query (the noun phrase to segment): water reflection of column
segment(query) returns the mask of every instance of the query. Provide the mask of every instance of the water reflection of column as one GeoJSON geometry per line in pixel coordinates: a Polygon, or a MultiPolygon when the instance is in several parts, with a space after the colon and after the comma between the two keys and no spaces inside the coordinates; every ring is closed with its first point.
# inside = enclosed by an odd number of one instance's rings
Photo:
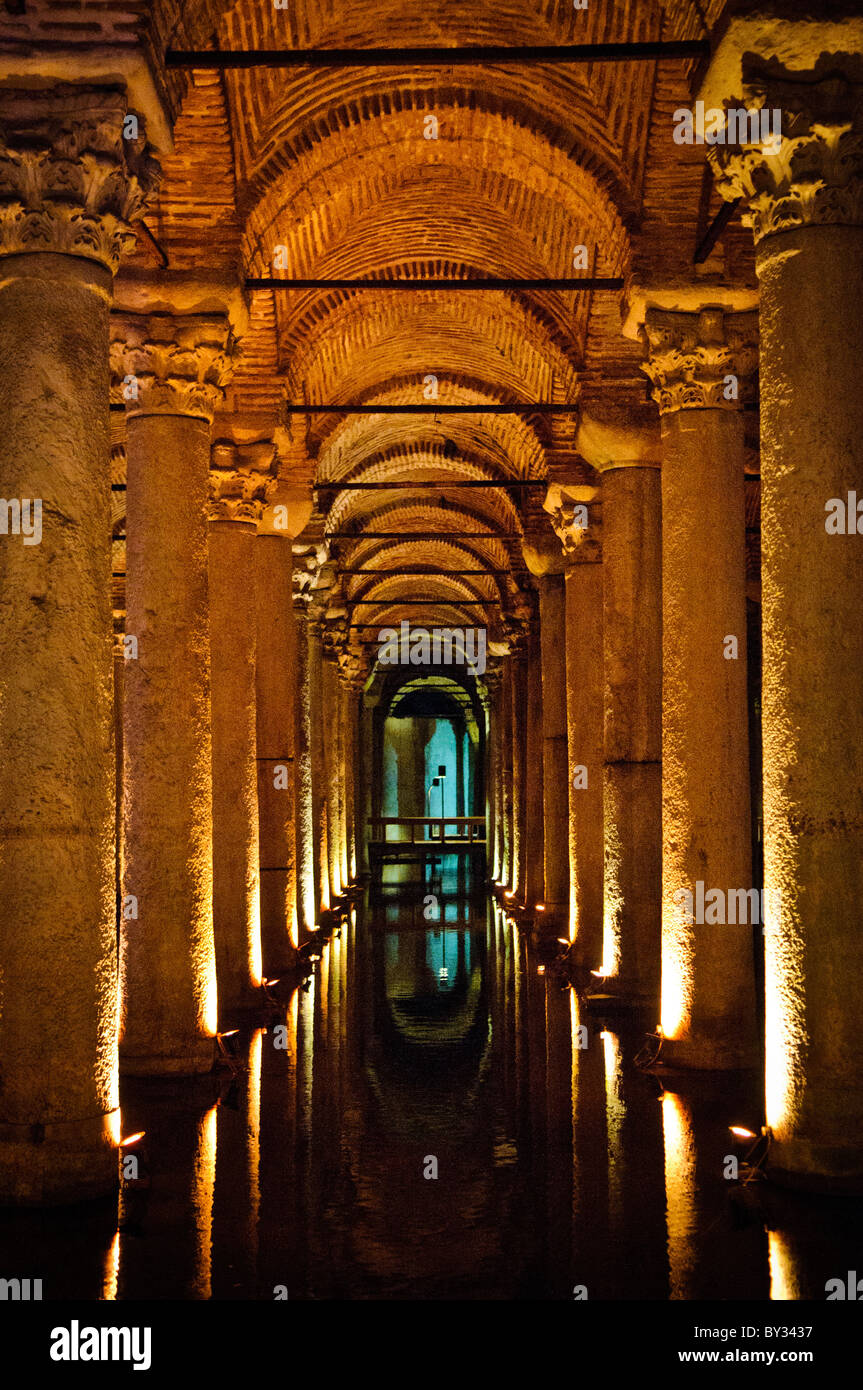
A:
{"type": "Polygon", "coordinates": [[[526,740],[526,663],[524,650],[512,654],[511,663],[511,700],[512,710],[511,735],[512,757],[512,866],[511,885],[518,899],[522,895],[525,880],[524,791],[526,740]]]}
{"type": "Polygon", "coordinates": [[[572,1069],[570,1039],[570,997],[574,992],[547,978],[545,994],[546,1028],[545,1080],[546,1084],[546,1142],[548,1158],[545,1190],[547,1198],[546,1219],[546,1241],[548,1278],[547,1297],[569,1297],[570,1248],[572,1235],[570,1219],[572,1200],[572,1120],[571,1085],[572,1069]]]}
{"type": "Polygon", "coordinates": [[[276,1298],[276,1289],[286,1289],[289,1299],[302,1294],[301,1271],[303,1228],[298,1216],[297,1145],[297,1081],[299,990],[294,990],[283,1020],[263,1034],[260,1092],[260,1106],[267,1119],[260,1136],[259,1188],[260,1192],[260,1229],[267,1234],[261,1246],[258,1268],[258,1293],[264,1299],[276,1298]]]}
{"type": "Polygon", "coordinates": [[[683,1097],[666,1091],[662,1097],[662,1112],[664,1140],[670,1294],[671,1299],[688,1299],[694,1297],[696,1254],[694,1236],[697,1212],[695,1184],[695,1144],[689,1108],[683,1097]]]}

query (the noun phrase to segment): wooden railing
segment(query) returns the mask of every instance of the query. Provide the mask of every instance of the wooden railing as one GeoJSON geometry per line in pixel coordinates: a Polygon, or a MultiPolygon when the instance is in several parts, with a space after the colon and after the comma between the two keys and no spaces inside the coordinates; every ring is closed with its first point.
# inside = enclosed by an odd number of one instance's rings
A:
{"type": "Polygon", "coordinates": [[[414,846],[418,848],[478,849],[485,848],[486,817],[432,816],[370,817],[368,823],[370,827],[370,845],[396,848],[400,846],[414,846]],[[390,835],[389,830],[397,827],[410,833],[402,835],[390,835]]]}

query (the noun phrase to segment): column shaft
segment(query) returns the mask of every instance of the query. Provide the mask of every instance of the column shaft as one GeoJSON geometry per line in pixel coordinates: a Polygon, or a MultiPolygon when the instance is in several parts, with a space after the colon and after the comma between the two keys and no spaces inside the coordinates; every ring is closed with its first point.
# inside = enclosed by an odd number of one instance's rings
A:
{"type": "Polygon", "coordinates": [[[257,625],[256,725],[259,815],[261,941],[264,973],[270,977],[290,967],[297,941],[297,855],[295,807],[298,704],[297,642],[292,599],[292,551],[289,537],[264,531],[254,540],[257,625]]]}
{"type": "Polygon", "coordinates": [[[534,913],[536,905],[544,903],[544,861],[543,857],[544,835],[543,815],[544,797],[544,765],[543,718],[544,700],[542,652],[538,624],[534,624],[527,638],[526,654],[522,664],[526,689],[526,707],[531,713],[521,723],[519,734],[523,750],[523,819],[522,860],[524,868],[518,899],[530,914],[534,913]]]}
{"type": "Polygon", "coordinates": [[[111,1131],[117,1121],[112,630],[110,603],[110,478],[108,466],[108,314],[111,279],[108,269],[75,257],[43,253],[0,258],[0,494],[23,502],[21,531],[0,536],[0,939],[2,1089],[0,1093],[0,1199],[24,1204],[81,1199],[110,1189],[118,1171],[111,1131]]]}
{"type": "Polygon", "coordinates": [[[259,832],[256,757],[255,626],[255,525],[253,521],[210,521],[209,554],[213,807],[213,915],[220,1022],[225,1024],[234,1010],[252,1002],[261,981],[261,931],[259,909],[259,832]]]}
{"type": "Polygon", "coordinates": [[[570,847],[570,935],[575,941],[574,956],[578,964],[589,969],[598,969],[602,961],[603,921],[603,579],[602,564],[589,562],[572,564],[566,573],[566,657],[570,847]]]}
{"type": "Polygon", "coordinates": [[[567,924],[569,887],[568,822],[568,765],[565,662],[566,658],[565,603],[565,582],[562,574],[547,574],[539,580],[542,688],[543,781],[544,831],[544,886],[545,920],[557,935],[563,932],[567,924]]]}
{"type": "Polygon", "coordinates": [[[766,926],[766,1063],[767,1119],[774,1133],[773,1164],[793,1180],[805,1176],[860,1184],[863,1179],[863,1039],[860,1028],[859,981],[863,973],[860,904],[863,899],[863,557],[863,519],[855,515],[863,470],[863,227],[811,226],[765,239],[759,249],[761,350],[764,811],[766,926]],[[845,534],[828,532],[833,498],[842,504],[845,534]]]}
{"type": "Polygon", "coordinates": [[[604,675],[604,828],[605,842],[603,967],[611,988],[637,1002],[658,1003],[660,976],[661,787],[660,783],[661,633],[660,480],[657,468],[628,465],[603,472],[604,675]]]}
{"type": "Polygon", "coordinates": [[[127,534],[127,632],[137,637],[139,658],[127,664],[124,729],[125,759],[124,818],[125,892],[137,898],[138,919],[125,922],[123,990],[126,1013],[120,1048],[123,1070],[133,1075],[187,1073],[211,1069],[216,1021],[216,987],[212,919],[212,807],[207,505],[211,431],[208,420],[180,414],[133,415],[128,421],[127,534]]]}
{"type": "Polygon", "coordinates": [[[720,409],[683,409],[663,416],[662,508],[663,512],[663,922],[661,1026],[666,1040],[663,1056],[697,1066],[733,1066],[755,1064],[755,1001],[752,915],[736,909],[750,899],[734,897],[734,916],[743,925],[731,925],[731,894],[752,889],[748,757],[743,424],[739,412],[720,409]],[[698,880],[706,891],[719,890],[728,906],[716,923],[689,921],[685,904],[695,902],[698,880]]]}

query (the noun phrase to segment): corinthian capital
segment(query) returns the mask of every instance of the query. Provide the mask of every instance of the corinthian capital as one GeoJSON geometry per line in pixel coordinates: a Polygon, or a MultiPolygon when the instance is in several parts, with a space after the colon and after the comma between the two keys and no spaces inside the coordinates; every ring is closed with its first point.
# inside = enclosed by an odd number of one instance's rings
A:
{"type": "Polygon", "coordinates": [[[601,560],[599,506],[595,500],[599,489],[594,486],[550,483],[543,505],[550,518],[552,527],[562,546],[565,563],[591,563],[601,560]]]}
{"type": "Polygon", "coordinates": [[[774,77],[752,78],[744,87],[743,104],[748,110],[764,110],[775,137],[759,144],[714,145],[710,153],[720,191],[726,199],[744,198],[749,206],[744,218],[752,228],[756,243],[771,234],[811,225],[863,225],[863,83],[836,75],[819,81],[774,77]]]}
{"type": "Polygon", "coordinates": [[[708,408],[739,409],[742,401],[751,395],[758,358],[758,318],[755,312],[729,313],[717,308],[707,308],[694,313],[652,309],[647,312],[643,333],[649,356],[642,368],[654,384],[653,396],[662,415],[683,409],[708,408]]]}
{"type": "Polygon", "coordinates": [[[218,441],[211,450],[210,491],[209,520],[251,523],[257,525],[277,483],[276,478],[266,465],[274,456],[274,445],[237,445],[229,441],[218,441]]]}
{"type": "Polygon", "coordinates": [[[135,140],[124,138],[126,103],[122,91],[63,85],[36,93],[13,88],[0,89],[0,255],[51,252],[89,258],[116,274],[122,254],[136,243],[131,225],[158,184],[160,170],[142,134],[135,140]]]}
{"type": "Polygon", "coordinates": [[[111,325],[111,366],[114,379],[112,398],[125,402],[127,416],[169,414],[202,418],[211,423],[233,369],[234,342],[228,320],[223,314],[192,314],[184,316],[154,313],[142,315],[113,315],[111,325]]]}

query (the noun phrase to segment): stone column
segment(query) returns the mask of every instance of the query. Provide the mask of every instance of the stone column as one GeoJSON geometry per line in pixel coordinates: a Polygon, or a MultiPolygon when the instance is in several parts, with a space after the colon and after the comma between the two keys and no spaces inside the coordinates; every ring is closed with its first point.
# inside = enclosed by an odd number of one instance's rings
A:
{"type": "Polygon", "coordinates": [[[294,614],[296,634],[297,695],[296,787],[295,792],[298,924],[301,937],[305,937],[316,925],[317,912],[316,901],[316,866],[317,840],[315,830],[311,758],[311,730],[307,601],[305,596],[294,594],[294,614]]]}
{"type": "Polygon", "coordinates": [[[544,826],[543,821],[544,799],[544,754],[543,731],[544,689],[541,635],[536,620],[531,626],[525,639],[526,651],[523,665],[526,685],[526,702],[525,717],[519,733],[524,765],[523,798],[523,853],[524,875],[518,897],[529,914],[537,916],[537,925],[545,913],[536,911],[536,904],[544,905],[544,826]]]}
{"type": "Polygon", "coordinates": [[[318,619],[310,617],[307,623],[308,655],[308,705],[310,721],[310,756],[312,795],[312,809],[317,915],[330,909],[330,877],[326,785],[326,765],[324,747],[324,690],[321,624],[318,619]]]}
{"type": "Polygon", "coordinates": [[[732,28],[723,47],[723,64],[707,73],[707,98],[781,112],[781,135],[772,153],[761,145],[722,149],[720,188],[725,196],[745,196],[755,237],[760,295],[760,377],[762,454],[763,672],[766,1036],[766,1111],[773,1138],[770,1159],[773,1172],[791,1182],[863,1188],[863,1052],[859,992],[863,961],[860,909],[863,894],[863,542],[857,498],[863,470],[863,86],[846,54],[860,51],[863,28],[859,15],[841,25],[776,23],[775,43],[783,42],[786,66],[802,71],[781,82],[757,71],[746,29],[732,28]],[[825,81],[810,69],[816,56],[825,81]]]}
{"type": "Polygon", "coordinates": [[[565,583],[563,573],[547,573],[540,578],[540,623],[542,654],[543,801],[544,807],[544,919],[549,929],[560,935],[567,929],[569,910],[568,793],[568,763],[565,666],[566,652],[565,609],[565,583]]]}
{"type": "Polygon", "coordinates": [[[570,886],[569,937],[575,944],[571,955],[575,965],[592,970],[599,968],[602,961],[603,931],[603,593],[600,539],[600,504],[595,501],[596,486],[551,484],[544,504],[563,547],[565,563],[566,685],[570,886]]]}
{"type": "Polygon", "coordinates": [[[752,884],[748,745],[743,401],[757,358],[757,315],[721,312],[679,313],[650,309],[644,330],[650,353],[645,369],[652,379],[662,422],[663,604],[663,716],[662,749],[663,822],[661,1023],[664,1061],[697,1067],[753,1067],[756,1063],[755,994],[752,926],[760,916],[749,911],[752,884]],[[720,898],[706,914],[695,911],[699,881],[705,895],[718,891],[720,898]]]}
{"type": "Polygon", "coordinates": [[[190,1074],[211,1069],[217,1005],[213,926],[211,730],[208,565],[208,510],[211,421],[229,370],[230,327],[223,314],[156,314],[118,316],[112,323],[113,370],[124,382],[127,416],[127,632],[138,640],[138,659],[127,666],[124,720],[124,894],[136,900],[138,918],[124,921],[121,1044],[122,1069],[133,1075],[190,1074]]]}
{"type": "Polygon", "coordinates": [[[603,986],[635,1004],[655,1005],[659,998],[661,931],[660,904],[661,862],[661,615],[660,474],[656,466],[616,461],[602,470],[603,527],[604,743],[604,835],[605,841],[603,986]]]}
{"type": "Polygon", "coordinates": [[[488,836],[487,853],[487,874],[493,885],[500,879],[502,871],[501,781],[500,752],[500,734],[499,701],[500,679],[498,671],[487,671],[485,679],[488,695],[486,707],[487,715],[486,744],[486,797],[488,836]]]}
{"type": "Polygon", "coordinates": [[[278,976],[292,965],[297,939],[297,844],[295,810],[296,752],[298,707],[297,646],[293,606],[292,544],[286,532],[272,529],[272,508],[264,514],[254,546],[257,619],[257,755],[259,820],[261,924],[263,967],[266,977],[278,976]]]}
{"type": "Polygon", "coordinates": [[[113,277],[156,170],[147,154],[121,137],[126,106],[121,92],[59,86],[36,94],[5,88],[0,93],[0,482],[8,531],[0,537],[0,1008],[0,1202],[27,1205],[73,1202],[106,1192],[116,1185],[118,1129],[114,770],[108,398],[109,310],[113,277]]]}
{"type": "Polygon", "coordinates": [[[512,891],[514,884],[512,848],[512,698],[511,694],[512,672],[511,654],[502,664],[498,711],[501,789],[501,839],[502,847],[501,882],[507,885],[507,891],[512,891]]]}
{"type": "Polygon", "coordinates": [[[259,451],[239,451],[229,442],[221,442],[211,451],[215,463],[210,476],[209,570],[213,802],[213,917],[220,1026],[229,1027],[237,1011],[257,1002],[262,975],[258,786],[256,726],[256,648],[255,543],[257,526],[267,495],[275,481],[270,474],[254,467],[259,451]]]}
{"type": "Polygon", "coordinates": [[[526,661],[525,642],[518,649],[514,650],[510,658],[510,682],[511,716],[510,723],[512,787],[511,861],[510,886],[517,900],[523,899],[525,879],[524,796],[527,709],[526,692],[526,661]]]}
{"type": "Polygon", "coordinates": [[[327,859],[328,902],[331,907],[335,899],[341,896],[341,858],[339,805],[341,774],[341,742],[339,734],[338,684],[336,673],[335,657],[328,638],[321,666],[321,699],[319,719],[321,726],[320,752],[327,833],[327,859]]]}

